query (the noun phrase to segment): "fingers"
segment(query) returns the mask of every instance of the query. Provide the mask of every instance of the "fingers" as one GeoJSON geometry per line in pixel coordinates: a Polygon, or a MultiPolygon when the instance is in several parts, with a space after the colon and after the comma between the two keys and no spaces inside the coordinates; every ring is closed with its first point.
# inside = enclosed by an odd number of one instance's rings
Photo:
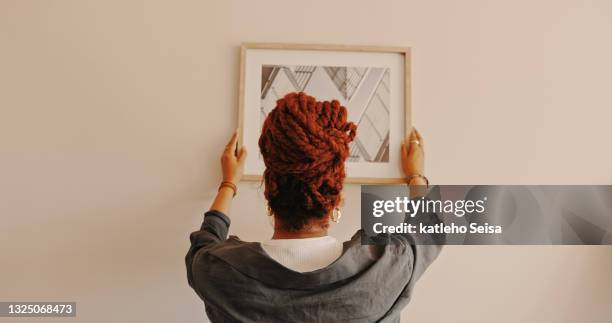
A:
{"type": "Polygon", "coordinates": [[[236,130],[228,143],[225,148],[225,151],[234,151],[236,150],[238,134],[236,130]]]}
{"type": "Polygon", "coordinates": [[[417,131],[416,133],[416,128],[413,127],[410,133],[409,138],[409,139],[412,144],[412,141],[417,140],[418,140],[417,131]]]}
{"type": "Polygon", "coordinates": [[[415,140],[417,140],[416,134],[414,128],[413,128],[406,139],[402,142],[402,149],[405,149],[407,153],[409,149],[409,148],[415,140]]]}
{"type": "Polygon", "coordinates": [[[417,129],[413,127],[409,136],[409,148],[408,150],[411,154],[415,149],[419,148],[424,149],[424,144],[421,136],[417,129]]]}
{"type": "Polygon", "coordinates": [[[237,154],[237,144],[238,134],[236,130],[232,136],[230,140],[225,147],[223,152],[223,156],[226,158],[232,159],[236,158],[237,154]]]}
{"type": "Polygon", "coordinates": [[[408,155],[410,155],[414,154],[415,151],[420,148],[418,143],[417,143],[416,139],[410,141],[408,151],[408,155]]]}
{"type": "Polygon", "coordinates": [[[408,153],[408,151],[406,147],[406,143],[404,141],[401,145],[401,158],[403,164],[407,159],[408,153]]]}
{"type": "Polygon", "coordinates": [[[415,128],[413,128],[415,132],[417,139],[420,143],[420,144],[424,149],[424,141],[419,131],[415,128]]]}
{"type": "Polygon", "coordinates": [[[410,133],[406,141],[404,141],[403,146],[403,150],[405,151],[405,155],[412,153],[415,145],[415,141],[417,141],[416,133],[415,132],[414,128],[413,128],[410,133]]]}
{"type": "Polygon", "coordinates": [[[419,133],[418,129],[414,128],[413,129],[416,135],[418,140],[422,140],[422,138],[420,132],[419,133]]]}
{"type": "Polygon", "coordinates": [[[246,159],[247,155],[247,152],[245,148],[243,147],[241,147],[239,151],[237,156],[238,162],[238,163],[243,164],[246,159]]]}

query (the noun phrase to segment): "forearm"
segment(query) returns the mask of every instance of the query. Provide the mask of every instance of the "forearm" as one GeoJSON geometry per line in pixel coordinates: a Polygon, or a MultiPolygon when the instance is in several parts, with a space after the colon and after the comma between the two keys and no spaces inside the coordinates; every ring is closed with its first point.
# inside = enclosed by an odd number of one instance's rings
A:
{"type": "Polygon", "coordinates": [[[231,204],[233,198],[234,192],[232,188],[226,186],[222,186],[219,190],[209,210],[215,210],[220,212],[226,215],[228,215],[231,204]]]}

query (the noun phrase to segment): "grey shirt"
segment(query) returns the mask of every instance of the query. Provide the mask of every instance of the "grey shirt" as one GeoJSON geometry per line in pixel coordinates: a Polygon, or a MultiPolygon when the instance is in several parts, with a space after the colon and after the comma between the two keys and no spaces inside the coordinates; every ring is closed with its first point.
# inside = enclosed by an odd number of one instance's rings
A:
{"type": "Polygon", "coordinates": [[[386,240],[384,244],[361,245],[361,229],[348,241],[344,242],[342,255],[329,266],[315,271],[302,273],[286,268],[268,256],[258,242],[245,242],[234,236],[227,237],[231,219],[219,211],[210,211],[205,214],[201,229],[190,234],[191,246],[186,257],[188,282],[204,302],[208,317],[215,322],[399,322],[400,312],[408,303],[415,283],[440,252],[442,246],[426,241],[417,241],[423,237],[404,235],[386,235],[378,238],[386,240]]]}

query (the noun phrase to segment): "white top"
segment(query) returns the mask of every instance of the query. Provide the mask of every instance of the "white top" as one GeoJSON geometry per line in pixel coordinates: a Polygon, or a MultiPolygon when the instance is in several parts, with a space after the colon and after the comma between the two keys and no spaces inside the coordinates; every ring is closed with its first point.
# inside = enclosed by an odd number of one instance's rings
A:
{"type": "Polygon", "coordinates": [[[297,239],[273,239],[261,242],[261,246],[268,255],[277,262],[290,269],[299,272],[308,272],[323,268],[329,265],[339,258],[342,253],[343,248],[343,244],[333,237],[327,236],[322,237],[297,239]]]}

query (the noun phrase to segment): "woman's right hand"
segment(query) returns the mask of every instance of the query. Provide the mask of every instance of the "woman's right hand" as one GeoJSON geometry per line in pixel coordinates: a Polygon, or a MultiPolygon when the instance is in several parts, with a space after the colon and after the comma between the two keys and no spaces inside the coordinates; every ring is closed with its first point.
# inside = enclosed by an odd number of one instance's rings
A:
{"type": "Polygon", "coordinates": [[[403,142],[401,148],[401,153],[402,157],[401,159],[402,167],[404,174],[407,178],[416,175],[420,175],[424,176],[424,143],[422,138],[419,132],[413,127],[408,140],[403,142]]]}
{"type": "Polygon", "coordinates": [[[235,186],[240,181],[242,176],[247,153],[245,147],[237,148],[238,135],[236,131],[226,146],[221,156],[222,176],[224,181],[233,183],[235,186]]]}

